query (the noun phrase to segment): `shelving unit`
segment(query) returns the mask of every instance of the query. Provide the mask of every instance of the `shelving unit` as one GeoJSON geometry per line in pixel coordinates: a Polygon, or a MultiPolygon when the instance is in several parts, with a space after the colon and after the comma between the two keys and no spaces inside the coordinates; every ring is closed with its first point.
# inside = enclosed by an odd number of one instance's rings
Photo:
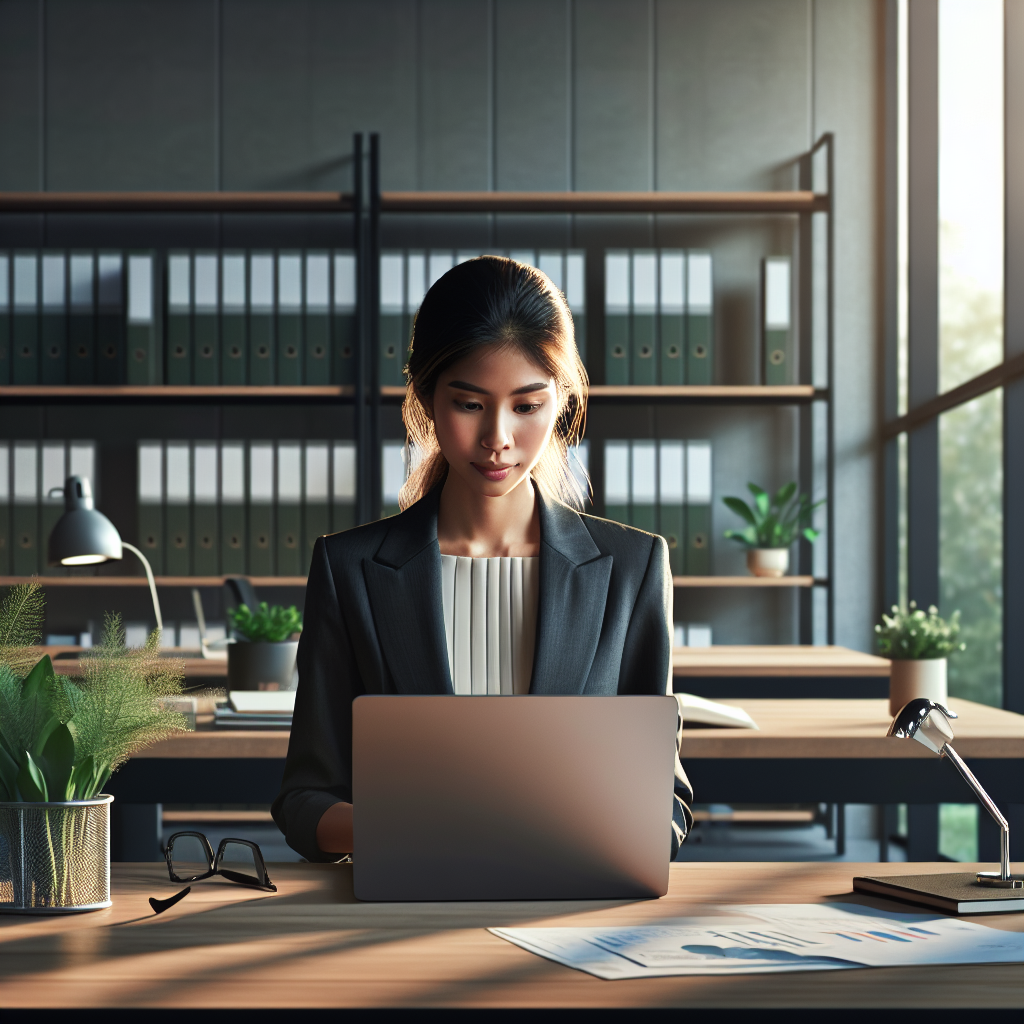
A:
{"type": "MultiPolygon", "coordinates": [[[[26,584],[35,577],[45,587],[75,588],[116,587],[148,588],[148,582],[145,576],[117,576],[96,574],[92,576],[77,575],[73,576],[43,576],[37,577],[10,576],[0,577],[0,588],[26,584]]],[[[227,577],[221,576],[154,576],[157,587],[198,588],[223,586],[227,577]]],[[[248,578],[255,587],[305,587],[307,580],[306,576],[253,576],[248,578]]]]}

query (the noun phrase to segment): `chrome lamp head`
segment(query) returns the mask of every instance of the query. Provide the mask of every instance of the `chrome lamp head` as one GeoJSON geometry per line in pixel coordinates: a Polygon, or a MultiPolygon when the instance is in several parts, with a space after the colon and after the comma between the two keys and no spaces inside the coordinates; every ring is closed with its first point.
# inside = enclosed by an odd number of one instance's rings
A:
{"type": "Polygon", "coordinates": [[[957,715],[941,704],[926,698],[917,698],[905,705],[894,718],[887,733],[889,737],[916,740],[934,753],[951,761],[1000,828],[1000,872],[979,872],[976,876],[978,884],[995,887],[1017,889],[1024,887],[1024,878],[1012,876],[1010,868],[1009,825],[1007,821],[968,767],[951,745],[954,735],[950,720],[956,719],[957,715]]]}

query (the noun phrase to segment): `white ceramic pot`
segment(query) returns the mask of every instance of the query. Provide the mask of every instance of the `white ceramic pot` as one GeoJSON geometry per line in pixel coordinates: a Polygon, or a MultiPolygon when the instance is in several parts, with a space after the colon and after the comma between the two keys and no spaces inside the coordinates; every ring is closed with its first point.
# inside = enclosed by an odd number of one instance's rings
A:
{"type": "Polygon", "coordinates": [[[747,551],[747,568],[754,576],[765,577],[781,577],[785,575],[789,566],[789,548],[754,548],[747,551]]]}
{"type": "Polygon", "coordinates": [[[911,700],[917,698],[925,698],[945,704],[947,700],[947,658],[935,659],[892,659],[891,664],[889,708],[890,715],[894,716],[911,700]]]}

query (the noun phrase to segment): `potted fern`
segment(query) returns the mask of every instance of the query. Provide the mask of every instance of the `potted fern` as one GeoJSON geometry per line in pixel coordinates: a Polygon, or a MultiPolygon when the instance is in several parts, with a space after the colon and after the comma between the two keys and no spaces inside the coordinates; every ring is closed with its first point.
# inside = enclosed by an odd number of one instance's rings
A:
{"type": "Polygon", "coordinates": [[[56,675],[48,655],[40,658],[37,645],[43,618],[44,595],[36,582],[13,588],[0,606],[0,911],[47,913],[91,910],[109,906],[109,807],[114,798],[101,792],[111,774],[140,748],[186,727],[185,717],[164,709],[162,701],[181,692],[182,678],[175,665],[159,657],[159,634],[154,631],[143,648],[128,650],[119,617],[107,616],[102,643],[82,656],[80,679],[56,675]]]}
{"type": "Polygon", "coordinates": [[[947,699],[947,667],[949,654],[966,649],[959,639],[959,611],[954,611],[947,622],[939,615],[937,607],[931,605],[925,613],[912,600],[906,612],[894,605],[890,616],[883,614],[881,623],[875,626],[879,653],[891,660],[889,710],[894,717],[911,699],[923,697],[944,704],[947,699]]]}
{"type": "Polygon", "coordinates": [[[244,603],[237,608],[228,612],[233,628],[243,639],[228,646],[228,670],[229,690],[291,690],[295,688],[295,669],[298,644],[292,637],[302,629],[302,617],[294,605],[287,608],[277,605],[270,607],[263,601],[254,612],[244,603]]]}
{"type": "Polygon", "coordinates": [[[797,485],[794,480],[780,488],[773,497],[755,483],[748,483],[747,487],[755,499],[752,507],[738,497],[726,497],[722,500],[728,508],[743,519],[747,524],[742,530],[727,530],[723,536],[738,542],[747,548],[747,566],[752,575],[766,577],[783,577],[789,568],[789,548],[800,535],[812,543],[820,534],[812,528],[813,512],[825,502],[812,503],[806,494],[796,495],[797,485]]]}

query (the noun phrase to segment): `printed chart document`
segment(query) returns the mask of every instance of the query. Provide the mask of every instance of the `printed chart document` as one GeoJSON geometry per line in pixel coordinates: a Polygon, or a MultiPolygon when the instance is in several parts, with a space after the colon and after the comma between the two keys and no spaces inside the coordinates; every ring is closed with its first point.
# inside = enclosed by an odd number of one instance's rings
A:
{"type": "Polygon", "coordinates": [[[731,974],[753,974],[891,966],[1024,962],[1024,934],[1002,931],[957,919],[927,914],[886,914],[853,904],[828,903],[804,905],[708,906],[709,916],[669,919],[655,924],[630,927],[578,928],[492,928],[490,932],[540,956],[604,979],[731,974]]]}

